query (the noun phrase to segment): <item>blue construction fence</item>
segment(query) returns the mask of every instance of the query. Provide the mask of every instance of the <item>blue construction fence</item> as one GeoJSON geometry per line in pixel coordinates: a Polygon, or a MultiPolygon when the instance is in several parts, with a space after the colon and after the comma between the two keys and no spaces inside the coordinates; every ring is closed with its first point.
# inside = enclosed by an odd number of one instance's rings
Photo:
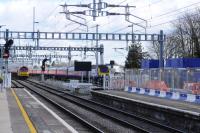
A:
{"type": "MultiPolygon", "coordinates": [[[[178,68],[187,68],[187,67],[191,68],[195,68],[200,67],[200,58],[172,58],[170,59],[166,59],[165,63],[165,67],[178,68]]],[[[141,68],[158,68],[159,66],[159,60],[155,60],[151,59],[152,60],[142,60],[141,68]]]]}

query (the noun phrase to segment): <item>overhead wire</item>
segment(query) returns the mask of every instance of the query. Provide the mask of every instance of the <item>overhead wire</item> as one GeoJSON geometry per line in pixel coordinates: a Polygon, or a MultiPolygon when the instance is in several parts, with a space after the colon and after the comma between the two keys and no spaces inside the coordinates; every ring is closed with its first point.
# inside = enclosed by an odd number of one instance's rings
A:
{"type": "MultiPolygon", "coordinates": [[[[200,4],[200,2],[196,2],[196,3],[191,4],[187,6],[185,6],[181,8],[170,11],[159,15],[154,17],[152,17],[152,19],[160,17],[163,16],[173,13],[186,8],[199,4],[200,4]]],[[[151,19],[147,19],[147,21],[150,20],[151,20],[151,19]]]]}
{"type": "MultiPolygon", "coordinates": [[[[184,19],[184,17],[180,18],[178,18],[167,21],[152,25],[149,27],[148,28],[148,29],[156,27],[162,25],[166,24],[171,23],[174,21],[181,20],[179,19],[184,19]]],[[[175,10],[172,11],[174,12],[176,12],[189,7],[198,5],[199,3],[200,5],[200,2],[195,2],[197,3],[193,3],[189,5],[183,7],[175,10]]],[[[163,16],[162,17],[167,15],[169,16],[168,17],[173,16],[177,15],[176,16],[180,14],[187,13],[185,12],[187,11],[183,11],[176,14],[171,15],[169,15],[167,14],[172,14],[172,12],[171,10],[170,12],[159,15],[159,17],[163,16]]],[[[192,11],[190,10],[194,10],[194,8],[193,8],[188,11],[187,12],[192,11]]],[[[155,16],[153,19],[155,20],[155,16]]],[[[195,15],[197,15],[196,13],[195,15]]],[[[193,14],[192,16],[194,16],[193,14]]]]}
{"type": "Polygon", "coordinates": [[[137,10],[138,9],[142,9],[146,7],[154,5],[159,3],[163,1],[164,0],[159,0],[148,4],[141,7],[135,8],[137,10]]]}
{"type": "MultiPolygon", "coordinates": [[[[128,0],[123,0],[123,1],[118,3],[117,5],[121,5],[123,3],[127,1],[128,0]]],[[[112,7],[107,10],[105,11],[109,11],[115,8],[116,7],[112,7]]]]}
{"type": "MultiPolygon", "coordinates": [[[[151,18],[153,19],[147,19],[150,20],[154,20],[154,19],[162,17],[173,13],[181,10],[189,7],[196,4],[196,3],[192,4],[185,7],[180,8],[180,9],[173,10],[159,15],[157,16],[151,18]]],[[[149,28],[155,27],[161,25],[175,21],[179,20],[180,19],[185,19],[183,18],[177,18],[179,19],[175,19],[161,23],[153,25],[150,27],[149,28]]],[[[114,32],[118,32],[126,29],[129,27],[125,27],[120,29],[119,29],[116,31],[114,32]]],[[[79,26],[74,29],[73,29],[70,31],[69,32],[75,31],[77,29],[81,27],[81,25],[79,26]]],[[[87,24],[91,21],[93,20],[91,18],[91,20],[86,22],[87,24]]],[[[105,25],[100,25],[102,27],[105,25]]],[[[128,1],[126,0],[125,0],[123,1],[128,1]]],[[[196,2],[199,3],[200,3],[200,2],[196,2]]],[[[111,10],[110,8],[109,10],[111,10]]]]}
{"type": "MultiPolygon", "coordinates": [[[[187,8],[196,4],[199,4],[200,2],[196,2],[196,3],[191,4],[187,6],[183,7],[179,9],[173,10],[169,12],[164,13],[154,17],[151,19],[147,19],[150,20],[155,20],[153,19],[158,18],[166,15],[171,14],[180,10],[187,8]]],[[[46,18],[46,19],[51,16],[51,14],[60,6],[58,6],[52,10],[48,15],[46,18]]],[[[127,29],[127,27],[122,27],[124,28],[121,28],[113,32],[119,32],[119,31],[127,29]]],[[[99,26],[102,27],[103,27],[109,24],[111,22],[107,23],[99,26]]],[[[152,4],[156,4],[160,2],[161,2],[161,0],[156,2],[151,3],[152,6],[152,4]]],[[[82,26],[80,25],[74,29],[73,30],[74,32],[77,28],[78,29],[82,26]]],[[[123,0],[123,1],[118,4],[121,4],[127,1],[128,0],[123,0]]],[[[92,19],[88,21],[85,23],[87,24],[92,21],[92,19]]],[[[111,8],[106,11],[113,9],[114,8],[111,8]]],[[[41,22],[45,20],[44,18],[41,22]]],[[[154,25],[150,27],[156,26],[154,25]]],[[[162,22],[165,23],[167,22],[162,22]]],[[[159,25],[158,23],[157,25],[159,25]]]]}
{"type": "MultiPolygon", "coordinates": [[[[77,24],[75,23],[74,22],[69,20],[71,22],[67,24],[64,26],[63,26],[60,28],[58,29],[61,30],[63,29],[67,26],[66,25],[77,24]]],[[[67,32],[72,32],[80,28],[82,25],[80,25],[75,28],[68,31],[64,31],[67,32]]],[[[60,7],[58,5],[55,9],[54,7],[54,11],[53,9],[49,16],[56,10],[56,8],[60,7]]],[[[52,44],[54,42],[52,41],[47,44],[52,44]]],[[[89,21],[87,22],[86,23],[86,24],[90,22],[89,21]]],[[[57,27],[56,30],[58,30],[57,27]]],[[[91,21],[91,20],[90,19],[90,21],[91,21]]]]}
{"type": "MultiPolygon", "coordinates": [[[[115,5],[120,5],[128,0],[124,0],[122,1],[115,5]]],[[[107,23],[102,24],[104,25],[100,25],[98,26],[103,27],[111,23],[109,22],[107,23]]],[[[116,7],[112,7],[107,10],[104,11],[109,11],[115,8],[116,7]]]]}
{"type": "MultiPolygon", "coordinates": [[[[186,11],[188,12],[184,11],[171,15],[169,15],[168,18],[171,17],[176,16],[180,16],[180,14],[185,14],[183,13],[191,12],[193,10],[197,10],[193,8],[193,9],[188,10],[186,11]]],[[[147,28],[151,28],[153,26],[151,25],[147,28]]],[[[153,22],[157,20],[154,19],[155,20],[150,22],[153,22]]]]}
{"type": "MultiPolygon", "coordinates": [[[[156,16],[146,20],[150,21],[152,24],[153,21],[157,21],[155,20],[159,18],[159,20],[161,20],[160,17],[169,16],[167,17],[176,16],[180,14],[185,12],[186,11],[179,12],[179,11],[183,10],[184,9],[192,6],[196,6],[196,5],[200,4],[200,2],[195,2],[197,3],[193,3],[191,4],[178,9],[167,12],[164,13],[156,16]],[[171,15],[169,14],[174,14],[173,15],[171,15]],[[175,14],[172,13],[175,13],[177,14],[175,14]],[[176,13],[176,12],[178,12],[178,13],[176,13]]],[[[150,27],[152,27],[151,24],[150,27]]]]}
{"type": "Polygon", "coordinates": [[[47,16],[43,18],[40,22],[41,23],[45,22],[56,10],[59,6],[56,6],[47,16]]]}
{"type": "MultiPolygon", "coordinates": [[[[153,20],[157,18],[165,16],[179,11],[186,8],[197,5],[198,4],[200,4],[200,2],[195,2],[197,3],[193,3],[189,5],[183,7],[175,10],[172,10],[172,11],[161,14],[155,17],[153,17],[150,19],[147,20],[153,20]]],[[[153,27],[154,27],[168,23],[169,23],[173,20],[169,20],[171,21],[163,22],[158,24],[152,25],[154,26],[146,27],[149,29],[153,27]]],[[[118,32],[126,29],[126,27],[122,27],[124,28],[121,28],[113,32],[118,32]]],[[[183,13],[185,13],[183,12],[185,11],[181,12],[177,14],[174,15],[177,15],[183,13]]],[[[171,16],[173,16],[172,14],[171,16]]],[[[176,18],[175,20],[177,20],[176,18]]],[[[138,31],[140,31],[139,29],[138,31]]]]}
{"type": "Polygon", "coordinates": [[[112,32],[114,32],[114,33],[125,30],[126,29],[130,27],[126,26],[125,27],[118,29],[112,32]]]}
{"type": "MultiPolygon", "coordinates": [[[[53,8],[53,10],[51,10],[49,14],[40,21],[40,23],[42,23],[48,19],[58,8],[60,6],[55,6],[57,7],[53,8]]],[[[59,3],[65,0],[59,0],[61,1],[57,3],[59,3]]]]}
{"type": "MultiPolygon", "coordinates": [[[[169,23],[179,20],[184,19],[186,18],[184,17],[180,18],[179,18],[168,21],[162,23],[156,24],[148,28],[150,28],[158,26],[169,23]]],[[[200,14],[198,13],[190,15],[190,17],[196,16],[200,14]]]]}
{"type": "MultiPolygon", "coordinates": [[[[145,6],[139,8],[141,8],[147,7],[147,6],[156,4],[161,2],[163,0],[158,0],[160,1],[153,2],[145,6]]],[[[122,31],[128,28],[128,26],[127,26],[120,28],[112,32],[117,32],[122,31]]],[[[137,9],[138,9],[138,8],[134,8],[137,9]]]]}
{"type": "MultiPolygon", "coordinates": [[[[127,1],[128,0],[123,0],[123,1],[117,4],[117,5],[121,5],[123,3],[127,1]]],[[[92,21],[94,20],[92,19],[88,20],[85,24],[87,24],[92,21]]],[[[107,24],[99,25],[99,27],[103,27],[108,24],[110,23],[105,23],[107,24]]],[[[111,8],[105,11],[108,11],[114,8],[113,6],[112,8],[111,8]]],[[[81,25],[75,29],[74,30],[78,29],[82,26],[81,25]]],[[[89,27],[89,29],[94,27],[92,26],[93,27],[89,27]]]]}
{"type": "MultiPolygon", "coordinates": [[[[110,24],[110,22],[106,22],[108,23],[105,23],[98,26],[101,27],[101,28],[106,26],[106,25],[110,24]]],[[[128,0],[124,0],[122,1],[115,5],[120,5],[127,1],[128,0]]],[[[112,7],[107,10],[104,11],[109,11],[115,8],[116,7],[112,7]]]]}
{"type": "MultiPolygon", "coordinates": [[[[150,28],[158,27],[158,26],[170,23],[183,19],[185,19],[185,17],[180,17],[182,18],[178,18],[174,19],[164,22],[157,24],[150,26],[152,27],[147,27],[147,29],[152,29],[150,28]]],[[[193,17],[199,15],[199,13],[197,13],[192,15],[189,17],[193,17]]],[[[142,30],[135,30],[134,32],[138,31],[139,32],[142,30]]]]}
{"type": "MultiPolygon", "coordinates": [[[[128,0],[124,0],[119,3],[116,5],[121,5],[123,3],[127,1],[128,0]]],[[[99,27],[103,27],[107,25],[108,24],[110,23],[106,23],[102,25],[99,25],[99,27]]],[[[74,31],[80,28],[81,26],[82,25],[79,26],[72,30],[74,31]]],[[[86,24],[87,24],[93,20],[93,19],[90,20],[85,23],[86,24]]],[[[113,7],[107,10],[105,11],[109,11],[115,7],[113,7]]],[[[90,26],[89,29],[91,28],[90,26]]]]}

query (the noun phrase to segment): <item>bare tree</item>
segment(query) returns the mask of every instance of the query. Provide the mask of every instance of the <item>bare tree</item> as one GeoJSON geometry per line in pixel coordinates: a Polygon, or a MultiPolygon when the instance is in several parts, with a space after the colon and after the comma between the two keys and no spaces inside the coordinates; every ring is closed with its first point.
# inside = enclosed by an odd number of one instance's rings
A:
{"type": "MultiPolygon", "coordinates": [[[[165,59],[175,57],[177,57],[177,52],[180,48],[177,45],[177,43],[175,43],[176,39],[176,36],[173,34],[168,34],[166,40],[164,44],[164,51],[163,55],[165,59]]],[[[160,51],[159,46],[161,45],[157,42],[159,41],[154,41],[156,42],[151,42],[153,43],[149,46],[151,47],[148,47],[149,53],[151,57],[153,56],[154,58],[159,59],[160,51]]]]}
{"type": "MultiPolygon", "coordinates": [[[[172,22],[174,29],[171,33],[167,35],[166,41],[164,47],[164,58],[181,57],[199,57],[200,59],[200,11],[198,8],[196,11],[191,13],[187,13],[179,17],[178,21],[177,21],[173,23],[172,22]]],[[[151,53],[153,52],[156,56],[157,59],[159,56],[159,43],[157,42],[155,42],[151,44],[151,48],[149,48],[151,53]]]]}

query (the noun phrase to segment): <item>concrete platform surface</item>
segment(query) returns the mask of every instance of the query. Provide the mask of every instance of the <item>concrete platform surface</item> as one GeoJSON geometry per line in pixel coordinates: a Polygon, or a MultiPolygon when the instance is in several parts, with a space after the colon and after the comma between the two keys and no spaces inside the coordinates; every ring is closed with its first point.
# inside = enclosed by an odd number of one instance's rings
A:
{"type": "Polygon", "coordinates": [[[3,91],[0,91],[0,132],[3,133],[13,133],[12,130],[11,126],[10,117],[8,105],[6,91],[4,88],[3,91]]]}
{"type": "Polygon", "coordinates": [[[29,133],[29,129],[19,108],[17,104],[16,100],[13,95],[11,91],[11,89],[7,89],[7,98],[9,109],[10,115],[11,125],[13,132],[14,133],[29,133]]]}
{"type": "Polygon", "coordinates": [[[197,114],[195,115],[200,116],[200,104],[191,103],[180,101],[173,100],[160,98],[159,97],[155,97],[146,95],[142,95],[133,93],[129,93],[124,91],[106,90],[102,90],[104,91],[94,91],[97,92],[106,94],[110,95],[109,94],[123,98],[130,99],[137,102],[137,101],[142,103],[149,104],[155,106],[159,106],[165,108],[169,108],[173,109],[174,108],[175,110],[189,112],[187,113],[197,114]]]}
{"type": "Polygon", "coordinates": [[[93,100],[100,102],[109,106],[115,107],[135,115],[141,116],[156,122],[162,123],[166,125],[183,131],[183,132],[192,133],[199,133],[200,129],[200,105],[192,103],[172,100],[155,97],[151,96],[132,93],[130,93],[123,91],[108,90],[104,90],[102,91],[91,91],[93,100]]]}
{"type": "Polygon", "coordinates": [[[54,116],[43,106],[26,91],[24,89],[20,88],[16,88],[14,89],[21,102],[27,113],[30,119],[34,125],[38,133],[71,133],[71,132],[67,126],[60,121],[59,120],[59,119],[54,116]]]}

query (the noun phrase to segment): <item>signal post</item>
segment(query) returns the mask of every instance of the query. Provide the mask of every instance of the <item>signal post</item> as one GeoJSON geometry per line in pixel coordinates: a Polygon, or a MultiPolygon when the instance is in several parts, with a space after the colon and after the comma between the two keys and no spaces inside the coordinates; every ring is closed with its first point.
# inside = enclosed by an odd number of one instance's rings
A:
{"type": "Polygon", "coordinates": [[[46,58],[44,59],[43,59],[41,68],[42,70],[41,80],[44,81],[44,77],[45,67],[46,63],[45,65],[46,61],[50,60],[46,58]]]}
{"type": "Polygon", "coordinates": [[[4,46],[3,53],[3,57],[5,66],[3,66],[4,76],[4,81],[3,79],[4,85],[4,87],[7,88],[11,86],[11,77],[8,73],[8,59],[10,55],[10,49],[13,44],[13,40],[12,39],[8,39],[8,35],[9,37],[8,33],[9,33],[8,29],[6,29],[6,36],[5,40],[6,42],[4,46]]]}

